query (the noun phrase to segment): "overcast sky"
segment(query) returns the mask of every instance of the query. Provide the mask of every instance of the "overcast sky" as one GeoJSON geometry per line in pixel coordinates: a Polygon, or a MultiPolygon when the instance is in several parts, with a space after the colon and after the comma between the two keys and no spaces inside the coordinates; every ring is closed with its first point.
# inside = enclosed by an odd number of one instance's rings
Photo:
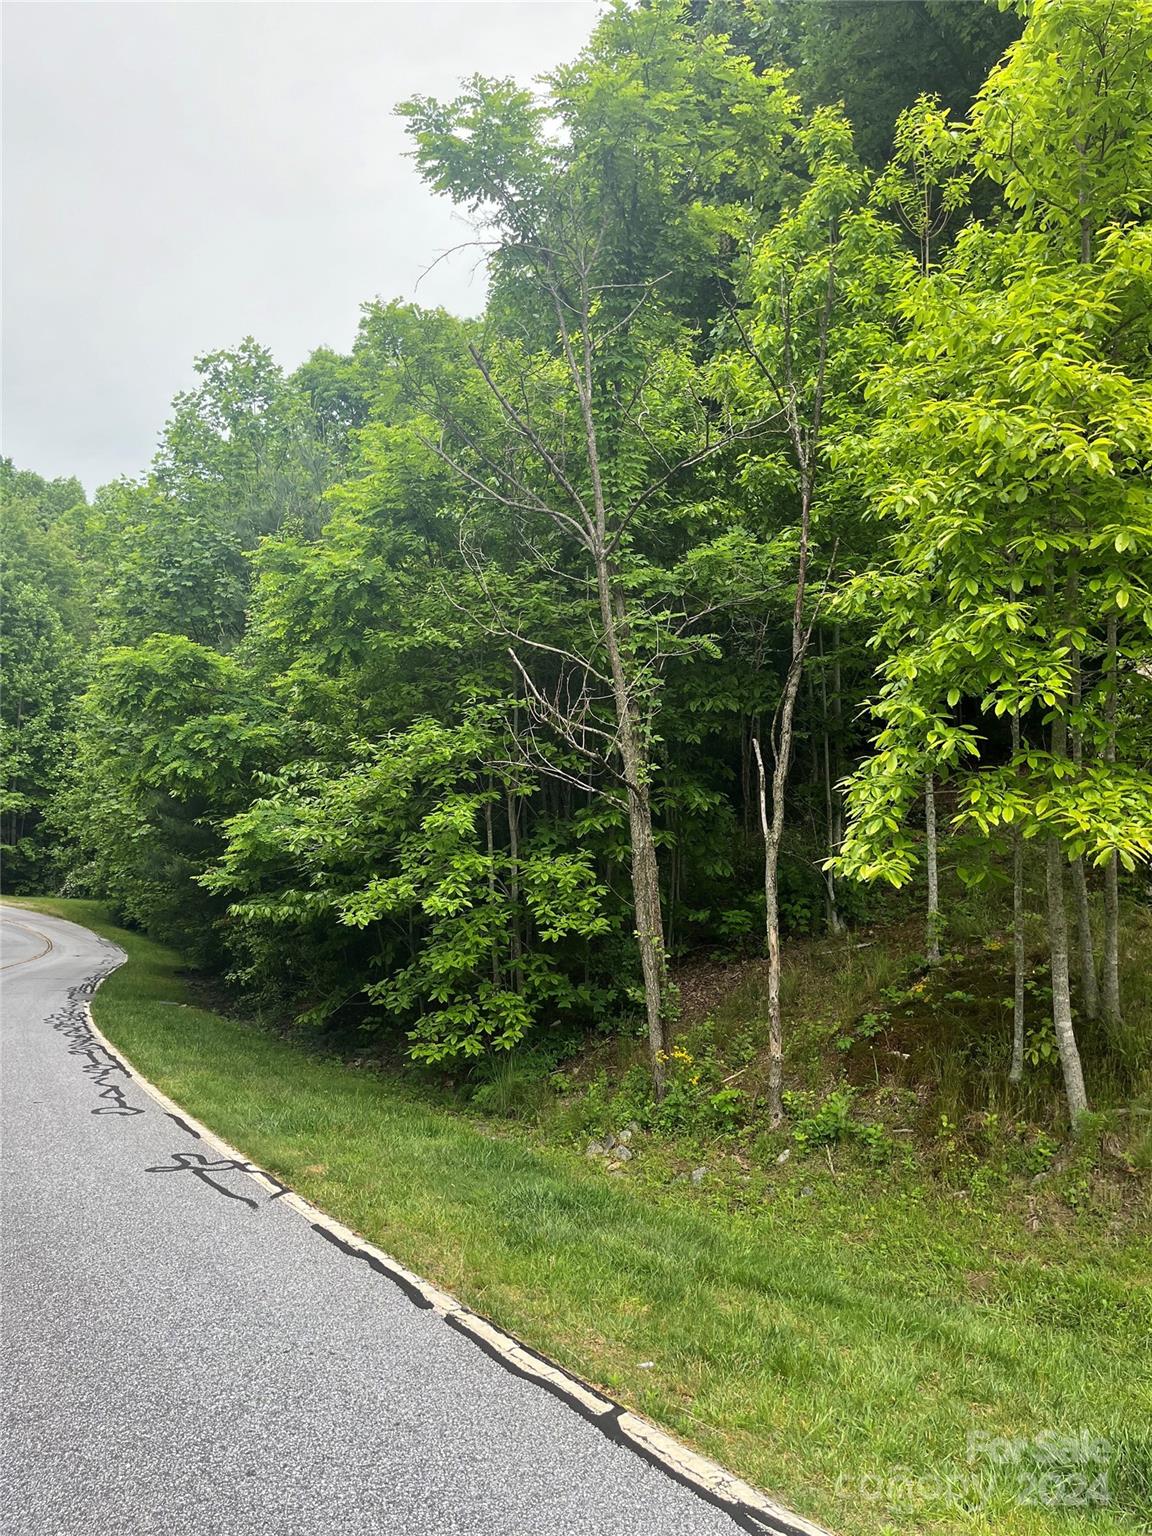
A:
{"type": "Polygon", "coordinates": [[[253,335],[292,367],[316,346],[349,347],[363,300],[401,296],[474,314],[485,296],[474,253],[462,253],[417,282],[435,256],[466,236],[466,225],[418,182],[393,106],[413,93],[450,95],[460,77],[476,72],[529,78],[574,55],[596,19],[596,0],[439,0],[191,3],[28,0],[4,5],[3,445],[18,465],[48,476],[77,475],[87,488],[146,468],[173,395],[193,382],[192,357],[253,335]]]}

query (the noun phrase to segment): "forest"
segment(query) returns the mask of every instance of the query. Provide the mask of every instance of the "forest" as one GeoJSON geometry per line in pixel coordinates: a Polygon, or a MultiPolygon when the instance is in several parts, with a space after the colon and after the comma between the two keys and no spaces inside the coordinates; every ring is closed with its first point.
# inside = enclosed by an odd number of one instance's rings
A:
{"type": "Polygon", "coordinates": [[[1055,1067],[1069,1122],[1094,1105],[1092,1053],[1126,1058],[1128,1095],[1147,1090],[1149,1057],[1122,986],[1124,913],[1147,912],[1152,841],[1152,310],[1152,13],[1147,0],[1042,0],[1025,7],[653,1],[609,6],[581,55],[537,86],[474,77],[454,100],[402,104],[418,174],[463,213],[490,288],[479,319],[379,299],[366,303],[350,353],[321,349],[288,372],[255,339],[196,359],[196,386],[175,399],[150,469],[95,491],[4,464],[5,770],[1,811],[8,892],[103,898],[127,925],[177,946],[253,1014],[451,1076],[534,1052],[555,1066],[604,1036],[644,1041],[653,1104],[670,1091],[685,965],[750,956],[765,967],[759,1089],[744,1111],[776,1129],[788,1114],[790,1027],[782,945],[914,921],[924,974],[955,950],[954,911],[1004,913],[1012,961],[989,1049],[1006,1081],[1055,1067]]]}
{"type": "Polygon", "coordinates": [[[128,956],[92,999],[92,1018],[133,1070],[275,1181],[564,1368],[843,1536],[1134,1536],[1152,1520],[1148,1238],[1152,1177],[1152,0],[610,0],[576,59],[538,82],[471,77],[452,99],[401,103],[414,176],[455,211],[463,258],[487,277],[479,316],[370,297],[348,352],[322,346],[288,368],[255,338],[198,357],[141,473],[92,489],[0,460],[4,513],[1,833],[6,898],[97,931],[128,956]]]}

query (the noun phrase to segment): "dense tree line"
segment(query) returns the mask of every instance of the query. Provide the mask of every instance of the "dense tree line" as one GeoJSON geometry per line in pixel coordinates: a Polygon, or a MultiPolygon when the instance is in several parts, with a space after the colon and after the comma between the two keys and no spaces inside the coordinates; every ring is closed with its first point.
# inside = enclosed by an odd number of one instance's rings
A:
{"type": "MultiPolygon", "coordinates": [[[[1044,850],[1056,1033],[1071,1111],[1086,1105],[1071,1002],[1118,1016],[1117,906],[1152,854],[1150,751],[1152,280],[1152,7],[1147,0],[1037,0],[1026,12],[947,5],[650,3],[610,9],[582,54],[537,92],[476,78],[451,102],[417,99],[403,106],[423,179],[469,214],[490,274],[489,306],[475,322],[405,304],[368,304],[350,354],[320,351],[289,375],[255,342],[198,361],[198,387],[177,399],[150,474],[103,487],[88,506],[76,486],[4,469],[7,510],[4,836],[11,890],[57,885],[110,897],[127,919],[179,941],[267,1006],[315,1021],[354,1019],[429,1063],[467,1058],[546,1033],[644,1022],[658,1093],[676,1000],[668,959],[701,944],[764,943],[769,958],[770,1117],[781,1115],[780,936],[858,921],[877,879],[901,885],[927,862],[926,955],[938,954],[941,844],[973,881],[1001,868],[1014,878],[1019,941],[1026,853],[1044,850]],[[1105,933],[1093,934],[1088,890],[1104,891],[1105,933]]],[[[1018,988],[1013,1071],[1019,1071],[1024,1009],[1018,988]]]]}

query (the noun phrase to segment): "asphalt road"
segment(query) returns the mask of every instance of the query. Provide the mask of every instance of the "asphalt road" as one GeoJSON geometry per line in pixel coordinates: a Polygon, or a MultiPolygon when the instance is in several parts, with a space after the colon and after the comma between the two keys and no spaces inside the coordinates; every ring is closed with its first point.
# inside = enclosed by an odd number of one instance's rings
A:
{"type": "Polygon", "coordinates": [[[416,1308],[394,1285],[320,1238],[307,1222],[235,1170],[216,1171],[212,1185],[194,1173],[196,1143],[134,1080],[85,1052],[83,1001],[73,990],[113,967],[120,951],[73,924],[6,907],[0,917],[2,940],[3,1441],[0,1526],[6,1536],[367,1536],[600,1536],[730,1536],[738,1525],[722,1511],[604,1434],[539,1386],[513,1375],[432,1312],[416,1308]]]}

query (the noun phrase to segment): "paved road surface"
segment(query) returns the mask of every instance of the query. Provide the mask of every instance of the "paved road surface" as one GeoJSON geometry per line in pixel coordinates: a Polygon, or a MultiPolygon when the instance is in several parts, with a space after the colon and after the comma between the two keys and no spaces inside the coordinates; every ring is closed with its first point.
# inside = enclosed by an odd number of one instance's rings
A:
{"type": "Polygon", "coordinates": [[[223,1193],[178,1167],[197,1144],[132,1080],[105,1073],[75,1050],[83,1006],[68,991],[113,966],[120,951],[77,926],[8,907],[0,918],[3,943],[3,1386],[5,1422],[0,1527],[7,1536],[366,1536],[601,1536],[729,1536],[738,1528],[728,1515],[606,1437],[541,1388],[514,1376],[430,1312],[416,1309],[393,1285],[318,1237],[303,1218],[267,1197],[242,1173],[222,1173],[223,1193]]]}

